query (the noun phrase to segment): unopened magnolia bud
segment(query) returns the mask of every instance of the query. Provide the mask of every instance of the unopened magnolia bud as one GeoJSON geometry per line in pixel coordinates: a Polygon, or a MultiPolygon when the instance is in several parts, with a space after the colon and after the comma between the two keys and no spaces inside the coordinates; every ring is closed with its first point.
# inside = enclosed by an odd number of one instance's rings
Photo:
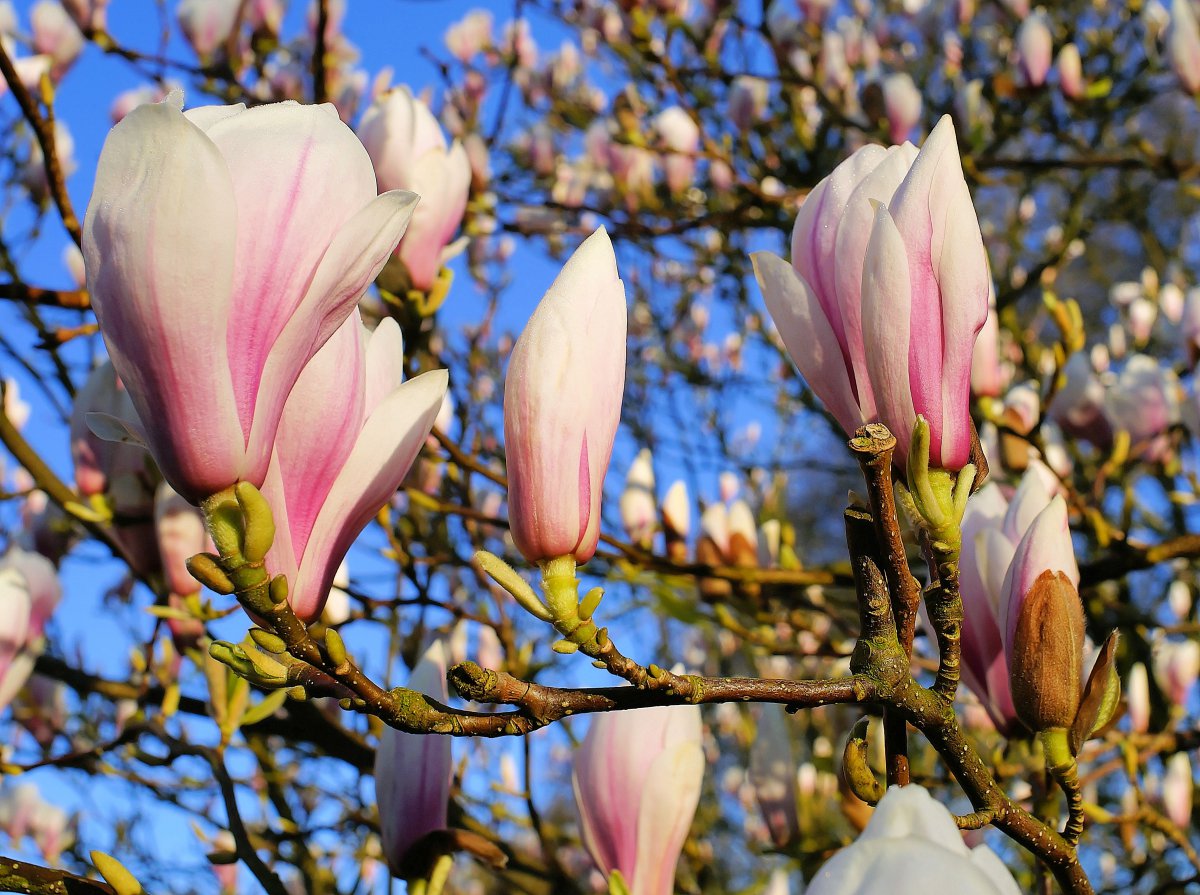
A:
{"type": "Polygon", "coordinates": [[[206,553],[201,553],[189,558],[186,563],[188,570],[197,581],[219,594],[232,594],[237,589],[218,563],[218,558],[206,553]]]}
{"type": "Polygon", "coordinates": [[[1074,722],[1081,702],[1084,617],[1077,589],[1063,572],[1044,571],[1035,581],[1022,603],[1014,634],[1009,669],[1013,700],[1019,717],[1031,730],[1041,731],[1053,728],[1070,728],[1074,722]]]}
{"type": "Polygon", "coordinates": [[[145,891],[138,880],[116,859],[100,851],[91,851],[91,859],[96,869],[117,895],[139,895],[145,891]]]}
{"type": "Polygon", "coordinates": [[[239,482],[235,489],[235,494],[244,517],[241,553],[248,563],[258,563],[264,559],[274,540],[275,532],[275,525],[272,513],[266,500],[258,489],[250,482],[239,482]]]}

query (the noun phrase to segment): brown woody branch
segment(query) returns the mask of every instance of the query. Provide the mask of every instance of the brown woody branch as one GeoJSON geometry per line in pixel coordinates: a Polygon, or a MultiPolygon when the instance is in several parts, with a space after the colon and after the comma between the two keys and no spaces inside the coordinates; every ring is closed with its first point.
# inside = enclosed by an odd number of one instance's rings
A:
{"type": "Polygon", "coordinates": [[[115,890],[106,883],[60,870],[50,869],[0,855],[0,892],[16,892],[28,895],[115,895],[115,890]]]}

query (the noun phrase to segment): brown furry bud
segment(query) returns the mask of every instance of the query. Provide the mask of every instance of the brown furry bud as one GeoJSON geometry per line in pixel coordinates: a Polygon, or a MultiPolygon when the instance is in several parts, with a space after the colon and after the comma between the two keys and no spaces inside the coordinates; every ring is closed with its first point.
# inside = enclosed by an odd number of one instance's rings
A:
{"type": "Polygon", "coordinates": [[[1070,728],[1076,718],[1082,694],[1082,662],[1084,642],[1084,618],[1079,595],[1071,581],[1061,572],[1045,571],[1038,577],[1022,602],[1011,648],[1009,666],[1012,695],[1018,715],[1031,730],[1040,731],[1052,728],[1070,728]]]}

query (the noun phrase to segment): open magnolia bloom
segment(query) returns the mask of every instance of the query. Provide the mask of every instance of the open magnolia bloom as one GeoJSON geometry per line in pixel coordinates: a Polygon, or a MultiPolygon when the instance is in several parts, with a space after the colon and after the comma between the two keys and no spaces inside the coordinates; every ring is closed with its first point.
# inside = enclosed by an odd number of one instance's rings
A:
{"type": "Polygon", "coordinates": [[[856,841],[839,852],[819,870],[806,891],[806,895],[920,895],[952,891],[957,895],[1021,895],[1013,876],[990,848],[983,844],[973,849],[966,846],[950,812],[919,785],[890,788],[880,801],[865,829],[856,841]]]}
{"type": "Polygon", "coordinates": [[[429,371],[402,385],[403,347],[399,326],[389,317],[371,334],[366,331],[356,310],[304,369],[284,409],[263,491],[275,515],[276,535],[266,563],[271,573],[287,575],[291,607],[305,621],[315,620],[321,612],[339,566],[354,539],[396,491],[427,438],[447,389],[448,375],[444,370],[429,371]]]}
{"type": "Polygon", "coordinates": [[[149,447],[165,478],[183,496],[195,503],[240,481],[262,485],[285,401],[306,363],[341,325],[402,236],[417,197],[400,191],[377,195],[374,172],[365,149],[330,105],[209,106],[182,112],[183,93],[173,92],[164,102],[139,106],[114,127],[104,144],[83,229],[83,248],[90,296],[114,366],[133,401],[149,447]]]}

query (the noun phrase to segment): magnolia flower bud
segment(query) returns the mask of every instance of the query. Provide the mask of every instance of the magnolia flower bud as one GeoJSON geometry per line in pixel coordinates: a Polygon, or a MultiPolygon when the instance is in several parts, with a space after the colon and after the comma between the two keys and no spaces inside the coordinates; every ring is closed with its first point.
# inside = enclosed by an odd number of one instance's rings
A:
{"type": "Polygon", "coordinates": [[[620,499],[620,509],[623,525],[630,540],[638,546],[648,548],[652,541],[655,529],[657,504],[651,451],[643,449],[636,457],[627,474],[624,490],[620,499]]]}
{"type": "MultiPolygon", "coordinates": [[[[375,784],[383,849],[392,874],[406,878],[412,873],[428,872],[420,856],[409,852],[427,834],[446,828],[452,771],[451,738],[447,736],[407,734],[386,726],[381,734],[375,761],[375,784]]],[[[447,700],[445,653],[441,641],[436,641],[425,653],[414,669],[408,683],[409,688],[425,694],[443,703],[447,700]]]]}
{"type": "Polygon", "coordinates": [[[1148,675],[1145,665],[1141,663],[1136,663],[1130,669],[1126,686],[1126,699],[1131,732],[1144,733],[1149,730],[1150,710],[1151,712],[1148,675]]]}
{"type": "Polygon", "coordinates": [[[1057,57],[1057,66],[1060,90],[1066,98],[1074,100],[1081,99],[1084,95],[1086,87],[1083,77],[1081,56],[1076,43],[1067,43],[1061,49],[1057,57]]]}
{"type": "Polygon", "coordinates": [[[531,563],[571,554],[580,564],[591,558],[598,543],[603,482],[619,421],[625,374],[626,314],[624,286],[617,273],[615,255],[603,227],[587,239],[570,258],[538,306],[512,352],[505,384],[504,404],[505,446],[509,478],[509,504],[512,535],[519,550],[531,563]]]}
{"type": "Polygon", "coordinates": [[[1190,829],[1195,782],[1190,761],[1187,752],[1175,752],[1166,762],[1166,770],[1162,784],[1162,800],[1165,813],[1172,823],[1181,830],[1190,829]]]}
{"type": "Polygon", "coordinates": [[[675,867],[698,803],[705,765],[701,741],[701,717],[698,705],[649,708],[595,715],[576,757],[572,779],[584,845],[603,874],[620,871],[632,895],[672,895],[675,867]]]}
{"type": "Polygon", "coordinates": [[[889,136],[892,143],[899,144],[906,140],[915,126],[920,122],[923,105],[922,94],[915,84],[911,75],[906,72],[890,74],[885,80],[883,86],[884,102],[889,124],[889,136]]]}
{"type": "Polygon", "coordinates": [[[1082,605],[1074,585],[1064,573],[1043,571],[1025,595],[1017,612],[1009,659],[1010,679],[1014,704],[1022,721],[1034,731],[1071,727],[1080,706],[1082,663],[1085,631],[1082,605]]]}
{"type": "Polygon", "coordinates": [[[1053,39],[1044,16],[1038,12],[1025,18],[1018,30],[1016,38],[1016,46],[1020,71],[1026,86],[1039,87],[1043,85],[1051,65],[1053,46],[1053,39]]]}

